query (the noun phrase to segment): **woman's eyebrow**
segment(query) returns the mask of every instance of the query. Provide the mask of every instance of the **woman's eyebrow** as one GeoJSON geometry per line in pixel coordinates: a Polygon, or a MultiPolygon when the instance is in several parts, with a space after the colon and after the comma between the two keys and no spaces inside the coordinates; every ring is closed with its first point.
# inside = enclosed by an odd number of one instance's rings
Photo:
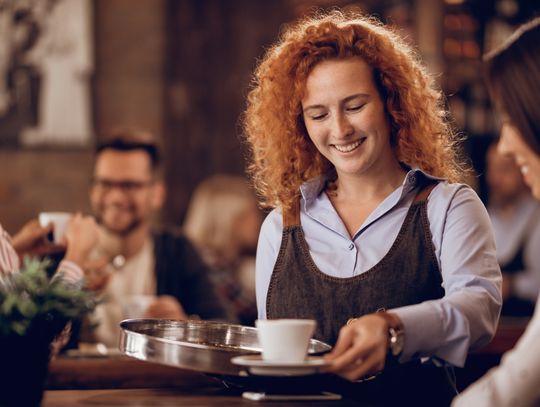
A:
{"type": "MultiPolygon", "coordinates": [[[[365,93],[358,93],[349,96],[343,99],[343,103],[346,103],[350,101],[358,98],[362,99],[366,99],[370,97],[370,95],[365,93]]],[[[318,109],[325,108],[325,106],[321,104],[316,104],[312,105],[309,105],[303,108],[303,112],[305,112],[312,109],[318,109]]]]}

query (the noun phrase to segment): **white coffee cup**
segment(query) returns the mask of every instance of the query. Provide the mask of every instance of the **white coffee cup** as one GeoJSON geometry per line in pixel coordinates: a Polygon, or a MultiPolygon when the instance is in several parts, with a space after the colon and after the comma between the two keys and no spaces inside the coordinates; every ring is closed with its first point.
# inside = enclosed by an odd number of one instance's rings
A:
{"type": "Polygon", "coordinates": [[[265,361],[280,362],[300,362],[305,360],[308,350],[309,342],[315,330],[316,324],[316,320],[304,319],[274,319],[272,320],[258,320],[255,322],[258,332],[259,341],[262,348],[262,356],[265,361]]]}
{"type": "Polygon", "coordinates": [[[156,298],[156,296],[150,295],[132,295],[128,297],[123,305],[124,317],[128,319],[137,318],[143,318],[145,313],[150,305],[156,298]]]}
{"type": "Polygon", "coordinates": [[[73,214],[66,212],[43,212],[39,214],[38,220],[41,227],[45,227],[51,223],[53,224],[53,242],[58,243],[62,242],[68,227],[69,223],[72,218],[73,214]]]}

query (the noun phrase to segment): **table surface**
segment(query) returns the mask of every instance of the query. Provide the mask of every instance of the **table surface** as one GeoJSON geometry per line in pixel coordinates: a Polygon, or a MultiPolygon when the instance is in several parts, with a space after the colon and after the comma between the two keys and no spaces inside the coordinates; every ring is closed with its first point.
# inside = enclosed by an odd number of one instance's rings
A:
{"type": "MultiPolygon", "coordinates": [[[[255,406],[260,405],[283,406],[310,406],[315,405],[319,407],[334,406],[358,406],[360,402],[351,400],[329,401],[273,401],[255,402],[241,398],[241,390],[225,388],[222,382],[201,373],[137,360],[122,355],[112,357],[60,357],[50,362],[48,382],[42,405],[46,407],[59,406],[89,406],[93,405],[124,406],[175,406],[179,405],[194,406],[255,406]]],[[[524,330],[525,325],[524,321],[502,321],[495,338],[491,344],[470,357],[471,361],[479,355],[501,354],[512,347],[524,330]]]]}
{"type": "Polygon", "coordinates": [[[233,406],[256,406],[260,405],[283,406],[308,406],[327,407],[370,406],[357,401],[343,399],[338,401],[262,401],[256,402],[242,398],[239,393],[232,392],[216,387],[198,387],[191,389],[127,389],[105,390],[49,390],[45,392],[42,407],[111,406],[195,406],[199,407],[214,406],[226,407],[233,406]]]}

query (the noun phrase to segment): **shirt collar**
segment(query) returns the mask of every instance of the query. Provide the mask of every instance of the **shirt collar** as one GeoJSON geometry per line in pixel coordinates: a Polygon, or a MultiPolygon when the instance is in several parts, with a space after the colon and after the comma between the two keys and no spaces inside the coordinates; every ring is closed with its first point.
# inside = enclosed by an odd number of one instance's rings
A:
{"type": "Polygon", "coordinates": [[[318,176],[309,180],[300,186],[300,191],[303,198],[306,202],[316,199],[319,194],[323,191],[325,186],[328,179],[328,175],[324,174],[319,176],[318,176]]]}
{"type": "MultiPolygon", "coordinates": [[[[323,192],[329,175],[324,174],[313,178],[301,185],[300,190],[303,199],[307,202],[314,200],[323,192]]],[[[423,179],[428,179],[442,181],[442,178],[435,177],[430,175],[418,168],[413,168],[408,171],[402,183],[402,192],[400,198],[402,198],[416,188],[423,179]]]]}

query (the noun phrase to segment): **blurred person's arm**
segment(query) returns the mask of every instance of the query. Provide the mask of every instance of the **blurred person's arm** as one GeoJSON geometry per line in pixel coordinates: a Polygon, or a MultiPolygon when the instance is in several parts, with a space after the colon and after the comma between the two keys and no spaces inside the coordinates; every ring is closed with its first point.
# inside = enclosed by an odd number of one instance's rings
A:
{"type": "Polygon", "coordinates": [[[4,278],[13,273],[18,271],[20,265],[18,256],[11,243],[11,239],[8,233],[0,226],[0,284],[2,284],[4,278]]]}
{"type": "Polygon", "coordinates": [[[510,406],[514,407],[539,405],[540,401],[540,386],[538,385],[540,376],[540,348],[537,341],[540,336],[540,311],[537,307],[534,315],[525,332],[518,342],[514,349],[508,352],[503,356],[501,364],[497,367],[491,370],[483,377],[468,388],[454,400],[452,406],[457,407],[510,406]]]}
{"type": "Polygon", "coordinates": [[[49,241],[47,237],[53,230],[53,224],[50,224],[44,227],[40,226],[38,219],[33,219],[28,222],[13,236],[12,241],[13,247],[21,259],[24,255],[37,256],[44,256],[50,254],[62,252],[66,250],[66,244],[56,244],[49,241]]]}

